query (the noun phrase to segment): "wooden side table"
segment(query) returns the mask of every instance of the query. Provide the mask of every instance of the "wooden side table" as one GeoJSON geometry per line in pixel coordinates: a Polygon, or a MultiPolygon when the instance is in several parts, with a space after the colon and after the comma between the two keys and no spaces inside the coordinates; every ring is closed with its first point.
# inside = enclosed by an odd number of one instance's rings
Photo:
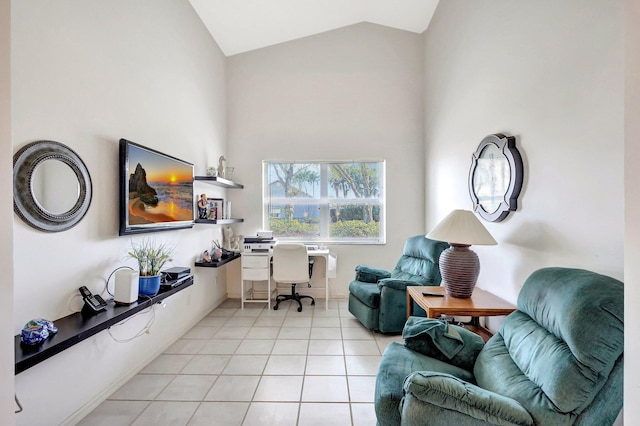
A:
{"type": "Polygon", "coordinates": [[[475,288],[471,298],[455,298],[447,295],[444,287],[428,286],[409,286],[407,289],[407,318],[413,314],[413,301],[425,310],[428,318],[437,318],[441,315],[464,316],[471,316],[472,320],[469,324],[465,324],[465,327],[478,334],[486,341],[493,335],[489,330],[479,325],[479,316],[502,316],[507,315],[516,310],[515,306],[492,294],[479,288],[475,288]],[[423,296],[423,292],[443,294],[443,296],[423,296]]]}

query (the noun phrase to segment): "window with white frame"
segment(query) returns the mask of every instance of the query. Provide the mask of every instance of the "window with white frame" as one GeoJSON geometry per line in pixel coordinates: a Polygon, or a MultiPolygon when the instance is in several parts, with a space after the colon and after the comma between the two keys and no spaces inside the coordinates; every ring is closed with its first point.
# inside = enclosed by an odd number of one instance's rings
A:
{"type": "Polygon", "coordinates": [[[263,166],[264,207],[263,212],[263,225],[264,229],[273,231],[274,237],[283,240],[381,244],[385,242],[385,196],[384,192],[385,176],[385,161],[315,162],[298,162],[264,161],[263,166]]]}

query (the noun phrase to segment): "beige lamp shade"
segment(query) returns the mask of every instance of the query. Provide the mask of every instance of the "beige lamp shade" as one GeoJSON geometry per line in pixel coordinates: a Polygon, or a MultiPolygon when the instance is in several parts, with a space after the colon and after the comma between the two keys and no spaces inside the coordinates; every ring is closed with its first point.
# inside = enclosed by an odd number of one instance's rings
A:
{"type": "Polygon", "coordinates": [[[471,296],[475,287],[480,270],[480,264],[477,254],[470,249],[469,245],[497,245],[496,241],[473,213],[468,210],[454,210],[439,223],[426,237],[435,240],[448,242],[450,247],[442,252],[439,259],[439,265],[442,278],[442,284],[445,288],[448,295],[459,298],[467,298],[471,296]]]}
{"type": "Polygon", "coordinates": [[[465,245],[497,245],[496,241],[478,219],[472,211],[459,209],[453,211],[442,220],[432,231],[427,234],[427,237],[433,240],[442,241],[454,244],[465,245]]]}

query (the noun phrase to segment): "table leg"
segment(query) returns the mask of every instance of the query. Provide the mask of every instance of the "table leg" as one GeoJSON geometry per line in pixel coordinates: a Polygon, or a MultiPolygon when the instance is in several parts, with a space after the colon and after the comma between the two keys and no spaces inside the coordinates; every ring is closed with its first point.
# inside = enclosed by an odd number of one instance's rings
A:
{"type": "Polygon", "coordinates": [[[243,280],[241,276],[241,308],[243,311],[244,307],[244,301],[245,297],[244,292],[244,278],[243,280]]]}
{"type": "Polygon", "coordinates": [[[407,319],[411,316],[413,315],[413,301],[408,291],[406,291],[406,299],[407,297],[406,306],[406,317],[407,319]]]}
{"type": "Polygon", "coordinates": [[[328,309],[329,299],[329,280],[326,266],[328,266],[328,258],[325,258],[326,265],[325,268],[325,311],[329,310],[328,309]]]}
{"type": "Polygon", "coordinates": [[[491,331],[484,327],[480,325],[479,321],[479,317],[473,315],[468,323],[459,323],[464,327],[473,332],[481,336],[486,343],[493,335],[491,331]]]}
{"type": "Polygon", "coordinates": [[[271,309],[271,276],[269,276],[269,278],[267,281],[267,310],[270,311],[271,309]]]}

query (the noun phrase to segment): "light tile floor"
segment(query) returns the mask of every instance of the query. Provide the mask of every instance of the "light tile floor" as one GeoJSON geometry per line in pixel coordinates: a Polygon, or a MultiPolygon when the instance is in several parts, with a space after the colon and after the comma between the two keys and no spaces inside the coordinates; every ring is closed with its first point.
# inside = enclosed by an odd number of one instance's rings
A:
{"type": "Polygon", "coordinates": [[[347,311],[347,301],[329,301],[329,310],[322,299],[314,306],[304,303],[303,312],[297,312],[297,304],[282,303],[277,311],[269,310],[262,304],[246,304],[242,311],[239,300],[230,298],[210,313],[78,424],[83,425],[172,425],[332,425],[376,425],[373,403],[375,376],[382,353],[390,341],[402,341],[400,336],[387,336],[367,330],[347,311]]]}

